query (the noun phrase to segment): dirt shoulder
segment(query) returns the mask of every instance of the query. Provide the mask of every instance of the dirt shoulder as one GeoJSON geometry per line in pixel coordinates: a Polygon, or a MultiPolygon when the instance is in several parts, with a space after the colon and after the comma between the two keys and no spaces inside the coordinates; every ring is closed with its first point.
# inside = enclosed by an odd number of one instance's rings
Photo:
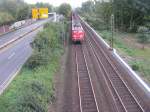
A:
{"type": "Polygon", "coordinates": [[[66,47],[65,50],[65,52],[60,61],[60,67],[59,71],[55,74],[54,79],[55,96],[55,98],[56,98],[54,103],[49,105],[49,109],[48,112],[60,112],[61,107],[62,109],[63,103],[63,97],[65,82],[65,78],[66,72],[65,74],[67,60],[68,54],[68,47],[66,47]]]}

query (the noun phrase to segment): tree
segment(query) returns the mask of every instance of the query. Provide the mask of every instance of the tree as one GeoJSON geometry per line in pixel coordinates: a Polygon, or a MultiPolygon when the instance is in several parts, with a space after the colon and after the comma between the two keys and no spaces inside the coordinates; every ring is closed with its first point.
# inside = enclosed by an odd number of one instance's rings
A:
{"type": "Polygon", "coordinates": [[[0,21],[4,23],[0,23],[2,24],[6,24],[14,21],[22,20],[23,19],[27,19],[29,16],[29,5],[24,2],[23,0],[1,0],[0,3],[0,10],[1,14],[0,18],[1,18],[5,19],[0,21]],[[4,12],[6,13],[3,13],[4,12]]]}
{"type": "Polygon", "coordinates": [[[14,22],[14,19],[12,15],[6,12],[0,12],[0,25],[3,25],[11,23],[13,20],[14,22]]]}
{"type": "Polygon", "coordinates": [[[71,12],[71,6],[69,4],[65,3],[64,3],[60,5],[58,9],[58,13],[63,15],[68,18],[70,16],[71,12]]]}
{"type": "MultiPolygon", "coordinates": [[[[105,25],[107,26],[107,30],[110,23],[110,17],[113,12],[115,19],[115,28],[122,31],[132,32],[136,32],[139,26],[143,26],[148,24],[146,23],[150,21],[150,4],[149,0],[110,0],[106,2],[106,0],[94,0],[94,2],[90,1],[85,2],[83,3],[81,8],[80,13],[87,18],[90,18],[92,15],[93,21],[96,21],[98,22],[95,24],[105,25]],[[99,19],[100,21],[97,21],[99,19]]],[[[93,22],[94,24],[96,23],[94,22],[93,22]]]]}
{"type": "Polygon", "coordinates": [[[108,29],[109,29],[110,23],[110,19],[112,12],[112,4],[109,2],[101,2],[103,3],[100,2],[96,4],[95,11],[97,18],[101,18],[104,24],[107,28],[108,29]]]}
{"type": "Polygon", "coordinates": [[[21,20],[28,19],[30,14],[29,6],[28,5],[24,5],[18,9],[16,13],[16,18],[17,20],[21,20]]]}
{"type": "Polygon", "coordinates": [[[35,7],[40,8],[48,8],[49,12],[51,12],[53,8],[52,5],[48,4],[50,3],[45,3],[39,2],[35,4],[35,7]]]}
{"type": "Polygon", "coordinates": [[[87,13],[89,13],[93,12],[94,8],[94,2],[92,1],[87,1],[83,3],[82,2],[82,6],[81,10],[87,13]]]}
{"type": "Polygon", "coordinates": [[[144,17],[150,14],[147,13],[149,13],[150,7],[149,8],[150,2],[147,0],[114,0],[113,6],[114,10],[113,12],[115,15],[115,23],[118,29],[122,28],[122,26],[125,31],[131,31],[136,32],[139,25],[140,25],[140,26],[145,24],[144,17]]]}
{"type": "Polygon", "coordinates": [[[138,36],[139,40],[143,45],[142,49],[143,48],[144,49],[145,44],[148,42],[149,38],[147,34],[148,30],[148,28],[141,26],[140,28],[139,26],[138,33],[139,33],[138,36]]]}
{"type": "Polygon", "coordinates": [[[16,15],[18,8],[22,7],[25,3],[24,4],[23,0],[2,0],[2,1],[0,5],[0,11],[4,11],[10,13],[15,19],[16,17],[17,13],[16,15]]]}

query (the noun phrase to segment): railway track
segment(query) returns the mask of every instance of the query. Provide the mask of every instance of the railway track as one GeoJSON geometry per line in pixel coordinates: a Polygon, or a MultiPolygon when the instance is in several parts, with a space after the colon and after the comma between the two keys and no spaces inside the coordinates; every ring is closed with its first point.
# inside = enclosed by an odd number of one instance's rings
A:
{"type": "Polygon", "coordinates": [[[99,112],[99,111],[96,99],[95,94],[93,87],[93,85],[91,79],[90,73],[88,68],[87,63],[85,56],[84,51],[82,48],[82,45],[77,45],[75,46],[74,47],[76,54],[76,57],[75,55],[76,59],[76,69],[78,80],[78,86],[79,94],[80,108],[80,112],[99,112]]]}
{"type": "Polygon", "coordinates": [[[102,71],[103,71],[103,76],[104,74],[105,78],[110,85],[111,92],[113,93],[114,101],[117,107],[118,112],[145,112],[145,111],[142,107],[138,101],[134,96],[126,84],[123,79],[120,75],[121,75],[120,73],[113,64],[113,63],[109,58],[98,42],[95,40],[92,34],[88,28],[84,25],[84,28],[86,28],[85,32],[86,31],[88,35],[86,39],[86,41],[91,51],[88,52],[92,52],[96,58],[102,71]]]}

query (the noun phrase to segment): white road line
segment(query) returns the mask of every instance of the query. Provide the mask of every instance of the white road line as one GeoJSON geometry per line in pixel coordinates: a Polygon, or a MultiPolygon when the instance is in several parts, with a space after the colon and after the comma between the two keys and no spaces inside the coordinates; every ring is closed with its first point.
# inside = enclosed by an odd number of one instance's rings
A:
{"type": "Polygon", "coordinates": [[[9,75],[7,79],[3,82],[4,83],[0,85],[0,96],[2,94],[7,87],[16,76],[20,71],[21,70],[21,66],[16,72],[16,70],[13,72],[11,72],[13,73],[9,75]]]}
{"type": "Polygon", "coordinates": [[[15,52],[13,52],[8,58],[9,61],[15,54],[15,52]]]}

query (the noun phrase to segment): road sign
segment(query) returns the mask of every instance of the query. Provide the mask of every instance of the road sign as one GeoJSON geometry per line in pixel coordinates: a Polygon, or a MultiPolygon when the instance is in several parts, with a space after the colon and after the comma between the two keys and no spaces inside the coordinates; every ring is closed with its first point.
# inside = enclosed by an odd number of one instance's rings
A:
{"type": "Polygon", "coordinates": [[[39,18],[41,19],[48,18],[48,8],[39,8],[39,18]]]}
{"type": "Polygon", "coordinates": [[[39,17],[39,12],[37,8],[33,8],[32,11],[32,19],[38,19],[39,17]]]}
{"type": "Polygon", "coordinates": [[[32,11],[32,19],[43,19],[48,18],[48,8],[33,8],[32,11]]]}

